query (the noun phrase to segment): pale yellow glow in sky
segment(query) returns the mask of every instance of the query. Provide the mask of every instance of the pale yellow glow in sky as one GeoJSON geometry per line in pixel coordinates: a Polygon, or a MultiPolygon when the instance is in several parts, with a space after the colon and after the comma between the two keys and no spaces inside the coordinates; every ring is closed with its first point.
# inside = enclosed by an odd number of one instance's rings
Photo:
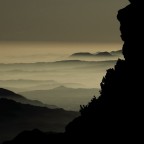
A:
{"type": "Polygon", "coordinates": [[[31,42],[1,42],[0,45],[0,63],[17,63],[38,62],[53,61],[60,60],[64,60],[66,56],[70,55],[77,52],[88,52],[95,53],[99,51],[114,51],[118,50],[122,48],[122,44],[106,44],[88,43],[57,43],[31,42]]]}

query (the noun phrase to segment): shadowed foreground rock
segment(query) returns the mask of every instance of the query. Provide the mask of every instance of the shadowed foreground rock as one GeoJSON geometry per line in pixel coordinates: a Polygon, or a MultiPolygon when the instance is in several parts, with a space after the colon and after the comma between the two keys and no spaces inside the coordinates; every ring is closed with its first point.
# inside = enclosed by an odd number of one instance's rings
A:
{"type": "Polygon", "coordinates": [[[140,128],[142,130],[143,123],[144,103],[142,95],[143,91],[141,81],[143,81],[142,59],[143,54],[141,50],[143,46],[143,37],[139,34],[144,32],[143,26],[143,22],[142,20],[144,16],[143,12],[144,12],[143,6],[141,0],[131,0],[131,4],[124,8],[119,11],[117,17],[121,24],[120,29],[122,34],[121,37],[124,42],[123,49],[123,53],[125,60],[118,60],[116,65],[114,69],[107,70],[107,74],[103,79],[101,83],[101,94],[98,99],[94,98],[92,100],[88,105],[81,108],[81,117],[77,118],[66,127],[66,132],[71,135],[75,135],[79,137],[79,133],[81,136],[97,137],[96,139],[101,141],[108,140],[112,142],[115,137],[119,141],[128,140],[130,141],[135,139],[140,140],[141,134],[140,128]]]}
{"type": "MultiPolygon", "coordinates": [[[[131,0],[131,4],[126,7],[118,12],[118,19],[121,25],[120,28],[122,34],[121,36],[124,43],[123,48],[123,52],[125,60],[118,60],[116,65],[114,69],[107,70],[107,74],[103,79],[101,83],[101,94],[99,98],[94,97],[89,104],[85,106],[81,106],[81,116],[80,116],[67,125],[66,130],[61,139],[57,139],[57,142],[69,143],[73,143],[78,141],[82,143],[83,142],[89,141],[90,144],[93,140],[95,143],[104,142],[112,142],[116,143],[121,142],[121,143],[130,142],[134,142],[135,139],[138,144],[143,138],[142,133],[144,120],[143,119],[144,108],[143,95],[143,91],[141,82],[143,82],[142,58],[143,54],[141,50],[143,47],[143,37],[139,34],[143,34],[143,28],[144,26],[142,21],[144,17],[143,13],[144,9],[141,0],[131,0]]],[[[17,143],[21,143],[21,141],[15,141],[19,138],[17,138],[13,141],[6,144],[13,144],[13,142],[17,143]]],[[[28,141],[28,137],[24,137],[28,141]]]]}

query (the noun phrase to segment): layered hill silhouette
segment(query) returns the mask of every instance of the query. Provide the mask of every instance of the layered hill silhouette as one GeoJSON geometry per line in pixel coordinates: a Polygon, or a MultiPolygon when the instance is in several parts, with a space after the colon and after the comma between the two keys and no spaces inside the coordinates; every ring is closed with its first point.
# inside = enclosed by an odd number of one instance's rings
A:
{"type": "Polygon", "coordinates": [[[39,106],[51,108],[59,108],[57,106],[45,104],[37,100],[32,100],[28,99],[21,95],[15,93],[9,90],[2,88],[0,88],[0,99],[3,98],[13,100],[17,102],[19,102],[23,104],[30,104],[35,106],[39,106]]]}
{"type": "Polygon", "coordinates": [[[39,90],[29,91],[21,92],[20,95],[22,95],[28,98],[37,100],[47,104],[53,105],[54,104],[59,107],[64,109],[67,110],[79,111],[81,105],[87,104],[88,101],[95,95],[95,96],[99,96],[99,89],[93,88],[89,89],[85,88],[70,88],[63,86],[62,86],[49,90],[39,90]]]}
{"type": "Polygon", "coordinates": [[[85,86],[79,83],[60,83],[56,81],[52,80],[34,80],[22,79],[18,79],[16,80],[0,80],[0,88],[1,86],[4,87],[4,88],[12,91],[16,91],[18,93],[26,91],[39,90],[46,90],[53,89],[62,85],[68,87],[74,88],[78,88],[85,87],[85,86]]]}
{"type": "Polygon", "coordinates": [[[84,52],[74,53],[69,57],[111,57],[118,56],[122,55],[122,51],[120,50],[116,51],[106,52],[108,51],[94,53],[84,52]]]}
{"type": "Polygon", "coordinates": [[[111,54],[116,56],[117,55],[122,55],[122,50],[117,50],[119,51],[111,51],[111,54]]]}
{"type": "Polygon", "coordinates": [[[48,131],[63,132],[64,130],[64,128],[71,120],[79,115],[77,112],[67,111],[64,110],[59,108],[55,109],[52,109],[45,107],[36,106],[28,104],[24,104],[17,102],[13,100],[8,99],[0,98],[0,143],[3,141],[9,140],[13,138],[19,133],[22,131],[27,130],[31,130],[37,128],[43,131],[48,131]]]}
{"type": "MultiPolygon", "coordinates": [[[[65,133],[61,134],[61,139],[58,139],[57,142],[70,143],[75,143],[76,141],[80,143],[88,142],[89,143],[126,143],[133,143],[131,142],[140,143],[143,139],[143,121],[144,123],[143,114],[144,106],[142,93],[143,94],[142,84],[140,83],[141,79],[143,83],[142,67],[137,67],[137,64],[142,64],[141,60],[143,54],[139,53],[138,49],[141,49],[143,45],[142,36],[138,33],[143,33],[143,24],[142,20],[144,11],[143,7],[142,0],[130,0],[130,4],[124,8],[119,11],[117,17],[121,24],[120,29],[122,34],[121,36],[124,43],[122,51],[125,59],[123,60],[119,59],[116,64],[114,68],[108,69],[106,74],[103,79],[101,83],[101,92],[99,98],[94,97],[87,105],[81,106],[80,113],[81,111],[81,115],[68,124],[66,127],[65,133]]],[[[17,137],[12,141],[6,144],[18,144],[22,142],[27,143],[29,142],[29,136],[33,139],[34,143],[40,143],[44,138],[43,144],[47,143],[48,136],[46,136],[43,134],[39,133],[35,139],[33,138],[34,132],[30,132],[26,133],[23,133],[17,137]]],[[[53,136],[57,139],[58,137],[57,135],[53,136]]]]}

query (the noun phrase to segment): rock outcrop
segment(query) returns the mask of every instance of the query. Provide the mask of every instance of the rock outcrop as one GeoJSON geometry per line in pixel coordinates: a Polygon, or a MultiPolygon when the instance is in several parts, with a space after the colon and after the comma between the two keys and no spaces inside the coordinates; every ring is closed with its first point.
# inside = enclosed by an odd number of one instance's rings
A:
{"type": "Polygon", "coordinates": [[[144,103],[142,95],[143,92],[141,80],[143,83],[142,64],[142,58],[143,54],[142,50],[143,44],[143,36],[142,36],[144,28],[143,21],[144,9],[143,8],[142,0],[131,0],[129,5],[119,11],[117,17],[120,22],[121,37],[124,42],[123,49],[123,53],[125,60],[119,59],[116,64],[114,69],[108,69],[106,75],[103,79],[101,83],[101,94],[98,99],[94,97],[91,102],[87,105],[81,107],[81,117],[77,118],[66,127],[66,132],[77,137],[82,136],[81,139],[85,138],[91,139],[91,137],[97,137],[97,141],[101,141],[106,140],[110,142],[114,141],[116,139],[122,142],[125,140],[133,141],[135,139],[140,140],[141,136],[141,132],[138,130],[141,129],[142,130],[143,121],[144,103]]]}
{"type": "Polygon", "coordinates": [[[118,12],[118,16],[117,17],[120,22],[121,25],[120,28],[122,34],[121,37],[124,42],[123,51],[124,56],[126,60],[127,61],[131,61],[142,60],[140,59],[141,57],[139,56],[143,56],[141,54],[142,51],[140,50],[143,46],[143,36],[142,36],[144,31],[143,28],[143,23],[144,25],[143,18],[143,14],[144,10],[143,7],[142,0],[130,0],[131,4],[126,7],[118,12]]]}

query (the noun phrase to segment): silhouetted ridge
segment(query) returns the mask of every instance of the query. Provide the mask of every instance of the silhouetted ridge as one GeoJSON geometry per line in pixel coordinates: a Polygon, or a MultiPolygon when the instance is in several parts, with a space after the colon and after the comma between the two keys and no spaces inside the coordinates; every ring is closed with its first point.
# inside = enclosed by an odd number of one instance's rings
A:
{"type": "Polygon", "coordinates": [[[0,99],[3,98],[13,100],[17,102],[19,102],[25,104],[30,104],[36,106],[46,107],[54,109],[59,107],[52,105],[48,105],[41,102],[37,100],[32,100],[28,99],[23,96],[13,92],[7,89],[1,88],[0,89],[0,99]]]}
{"type": "Polygon", "coordinates": [[[115,56],[122,53],[120,53],[121,50],[118,51],[107,52],[107,51],[104,51],[105,52],[89,53],[89,52],[79,52],[79,53],[74,53],[74,54],[72,54],[70,57],[93,57],[93,58],[96,58],[96,57],[112,57],[112,56],[115,56]],[[115,55],[115,54],[117,54],[115,55]]]}
{"type": "Polygon", "coordinates": [[[80,53],[75,53],[70,56],[92,56],[94,55],[88,52],[78,52],[80,53]]]}
{"type": "MultiPolygon", "coordinates": [[[[12,139],[13,138],[19,133],[22,131],[27,130],[29,130],[37,128],[44,131],[48,131],[63,132],[64,130],[64,128],[67,124],[69,122],[74,118],[78,116],[79,114],[76,112],[70,111],[66,111],[62,109],[51,109],[44,107],[35,106],[28,104],[24,104],[17,102],[13,101],[15,100],[4,99],[6,98],[1,98],[0,101],[0,143],[3,141],[12,139]]],[[[18,142],[20,143],[24,142],[23,138],[25,137],[26,132],[20,135],[20,138],[19,136],[15,139],[22,140],[18,142]]],[[[29,143],[30,139],[26,136],[25,140],[26,138],[27,143],[29,143]]],[[[33,141],[37,140],[36,137],[33,141]]],[[[31,134],[33,133],[32,131],[31,134]]]]}
{"type": "Polygon", "coordinates": [[[97,56],[112,56],[111,53],[107,52],[100,52],[95,55],[97,56]]]}
{"type": "Polygon", "coordinates": [[[118,12],[118,16],[117,17],[120,22],[121,25],[120,28],[122,35],[121,34],[122,39],[124,42],[123,49],[123,53],[126,60],[127,61],[133,61],[140,60],[141,56],[143,55],[140,50],[140,49],[143,45],[143,36],[140,36],[144,33],[143,26],[144,24],[142,18],[143,20],[143,15],[144,11],[143,7],[142,0],[131,0],[131,4],[126,7],[118,12]]]}
{"type": "Polygon", "coordinates": [[[13,95],[17,96],[18,95],[13,92],[9,90],[2,88],[0,88],[0,95],[3,96],[13,96],[11,95],[15,96],[13,95]]]}
{"type": "Polygon", "coordinates": [[[121,24],[120,29],[122,34],[121,37],[124,42],[123,49],[123,53],[125,60],[119,59],[116,64],[114,68],[108,69],[106,74],[101,83],[101,89],[99,98],[94,97],[86,106],[81,106],[80,113],[81,111],[81,116],[77,118],[67,125],[66,129],[66,133],[71,136],[84,138],[84,140],[89,139],[94,139],[90,137],[97,136],[97,141],[104,142],[105,138],[108,142],[114,142],[114,138],[122,142],[122,141],[127,140],[132,141],[135,139],[140,139],[140,132],[138,132],[138,128],[141,128],[143,121],[142,115],[143,111],[143,99],[141,96],[142,91],[140,81],[142,77],[141,72],[141,68],[137,70],[135,63],[141,63],[142,54],[139,49],[143,46],[143,37],[141,37],[140,33],[143,32],[143,24],[142,20],[143,16],[143,5],[139,3],[143,1],[130,1],[133,3],[120,10],[117,17],[121,24]]]}

